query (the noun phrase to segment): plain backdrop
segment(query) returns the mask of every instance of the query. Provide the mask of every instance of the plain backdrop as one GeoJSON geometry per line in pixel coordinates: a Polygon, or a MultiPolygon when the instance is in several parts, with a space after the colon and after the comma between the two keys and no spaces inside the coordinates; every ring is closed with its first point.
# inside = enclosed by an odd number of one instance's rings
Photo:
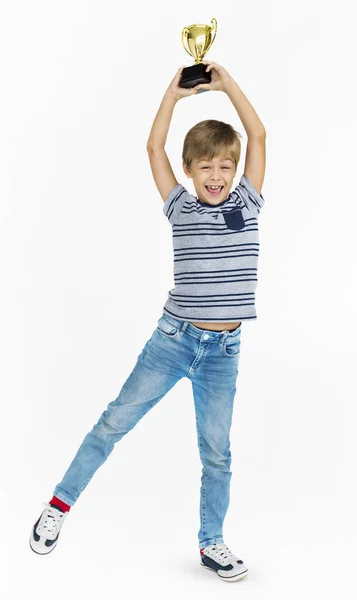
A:
{"type": "MultiPolygon", "coordinates": [[[[101,0],[26,1],[1,2],[0,19],[0,183],[1,205],[0,221],[1,509],[1,590],[6,600],[20,598],[135,597],[181,598],[183,593],[202,598],[240,594],[241,598],[271,598],[356,597],[355,562],[357,538],[356,491],[356,201],[355,182],[357,99],[354,56],[356,48],[352,3],[265,1],[238,3],[234,1],[122,3],[101,0]],[[164,92],[180,66],[194,63],[181,44],[182,27],[195,23],[210,23],[213,16],[218,22],[217,38],[205,58],[224,65],[251,102],[267,130],[267,169],[262,191],[266,201],[260,215],[260,252],[256,298],[258,320],[242,323],[241,354],[231,438],[232,464],[231,500],[224,526],[224,542],[248,564],[249,575],[232,590],[199,563],[198,538],[201,465],[197,446],[192,391],[189,379],[183,379],[124,437],[81,495],[63,526],[57,548],[48,557],[32,553],[28,541],[31,530],[86,434],[120,390],[156,326],[173,279],[171,227],[162,211],[163,203],[153,180],[145,145],[164,92]]],[[[213,117],[232,124],[243,136],[243,151],[235,182],[243,174],[247,136],[236,112],[224,92],[208,92],[177,102],[166,146],[177,179],[194,194],[193,183],[182,173],[181,154],[185,134],[196,122],[213,117]]]]}

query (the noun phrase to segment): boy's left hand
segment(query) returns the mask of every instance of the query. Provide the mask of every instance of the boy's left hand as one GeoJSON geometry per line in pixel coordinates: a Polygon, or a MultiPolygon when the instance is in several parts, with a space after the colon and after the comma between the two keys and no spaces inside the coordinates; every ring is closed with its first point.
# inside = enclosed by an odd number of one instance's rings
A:
{"type": "Polygon", "coordinates": [[[195,87],[198,89],[202,89],[216,91],[223,91],[225,92],[230,83],[234,80],[224,68],[216,63],[211,61],[205,61],[205,60],[201,62],[206,65],[206,71],[211,73],[211,82],[206,84],[199,84],[195,87]]]}

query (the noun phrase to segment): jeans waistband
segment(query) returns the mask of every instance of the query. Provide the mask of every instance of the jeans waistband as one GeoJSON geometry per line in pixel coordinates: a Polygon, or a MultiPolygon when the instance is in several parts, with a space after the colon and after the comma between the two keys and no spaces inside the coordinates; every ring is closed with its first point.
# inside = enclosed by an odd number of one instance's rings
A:
{"type": "Polygon", "coordinates": [[[199,340],[219,340],[225,337],[236,337],[240,336],[241,332],[241,324],[233,331],[231,332],[227,330],[216,331],[201,329],[195,326],[191,323],[187,321],[178,319],[168,315],[163,311],[162,317],[178,328],[182,333],[185,332],[199,340]]]}

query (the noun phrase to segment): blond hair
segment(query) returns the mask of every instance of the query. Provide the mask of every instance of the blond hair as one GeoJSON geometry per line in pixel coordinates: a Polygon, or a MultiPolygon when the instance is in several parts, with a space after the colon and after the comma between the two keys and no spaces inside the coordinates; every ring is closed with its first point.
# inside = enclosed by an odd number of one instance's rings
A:
{"type": "Polygon", "coordinates": [[[229,124],[216,120],[209,119],[199,122],[189,130],[185,137],[183,146],[182,159],[187,168],[190,169],[193,160],[204,158],[210,160],[214,157],[225,153],[234,160],[236,168],[240,159],[241,147],[240,139],[243,136],[238,132],[229,124]]]}

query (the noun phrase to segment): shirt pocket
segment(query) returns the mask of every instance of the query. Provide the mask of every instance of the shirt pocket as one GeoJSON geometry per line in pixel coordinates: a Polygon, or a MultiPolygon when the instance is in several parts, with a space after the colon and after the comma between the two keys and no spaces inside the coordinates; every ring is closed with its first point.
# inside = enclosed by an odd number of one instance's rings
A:
{"type": "Polygon", "coordinates": [[[242,210],[240,209],[236,209],[231,211],[222,213],[226,224],[228,229],[235,230],[239,230],[245,227],[245,222],[242,214],[242,210]]]}

